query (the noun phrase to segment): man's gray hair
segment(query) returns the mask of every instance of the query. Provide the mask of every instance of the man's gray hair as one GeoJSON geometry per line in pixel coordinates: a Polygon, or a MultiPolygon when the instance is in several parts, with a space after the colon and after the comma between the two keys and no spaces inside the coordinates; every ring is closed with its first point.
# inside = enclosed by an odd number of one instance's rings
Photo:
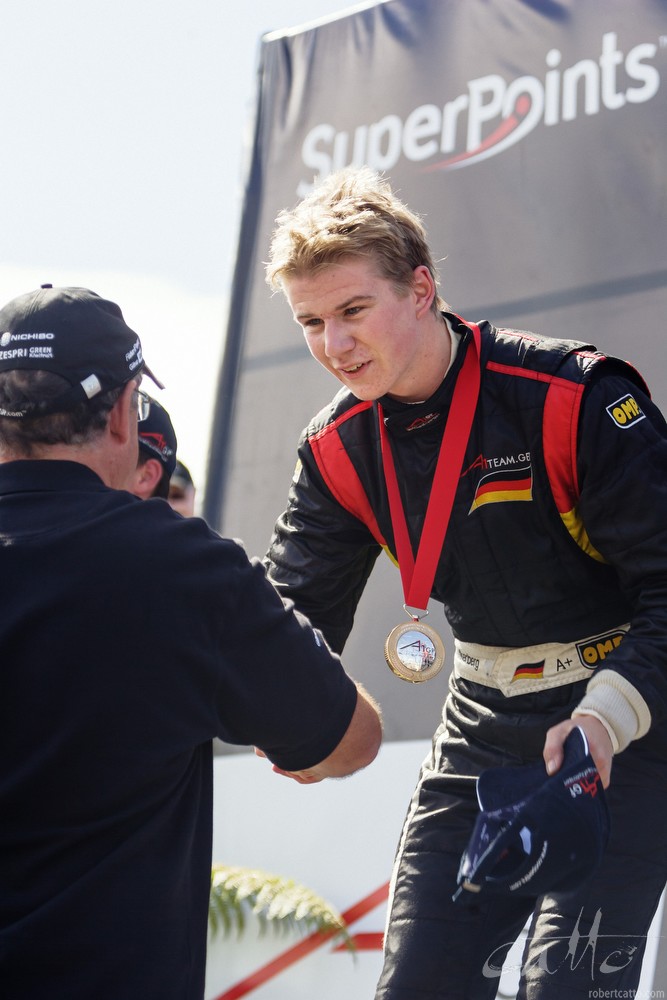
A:
{"type": "Polygon", "coordinates": [[[90,442],[104,430],[111,410],[123,391],[124,386],[117,387],[99,395],[88,401],[79,403],[70,411],[59,413],[40,413],[40,406],[60,396],[69,386],[63,377],[49,372],[17,369],[0,373],[0,409],[9,413],[28,409],[28,414],[20,419],[0,416],[0,449],[25,457],[30,457],[36,447],[62,444],[75,446],[90,442]]]}

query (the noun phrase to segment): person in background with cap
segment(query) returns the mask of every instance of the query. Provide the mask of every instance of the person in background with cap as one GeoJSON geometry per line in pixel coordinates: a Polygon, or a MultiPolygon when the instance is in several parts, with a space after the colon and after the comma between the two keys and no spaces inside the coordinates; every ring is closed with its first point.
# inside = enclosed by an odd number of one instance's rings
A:
{"type": "Polygon", "coordinates": [[[138,423],[138,442],[139,448],[137,466],[129,488],[132,493],[142,499],[154,497],[169,499],[170,481],[176,467],[177,438],[169,415],[164,407],[156,400],[146,394],[145,401],[145,413],[138,423]]]}
{"type": "Polygon", "coordinates": [[[86,289],[45,287],[12,300],[0,312],[0,521],[3,612],[0,621],[0,995],[13,1000],[199,1000],[203,997],[211,863],[213,738],[259,748],[277,771],[303,784],[352,773],[375,758],[382,734],[378,712],[309,623],[282,599],[238,543],[213,533],[201,519],[178,517],[167,504],[144,503],[125,490],[137,464],[137,423],[145,402],[138,384],[147,369],[138,336],[126,325],[119,307],[86,289]],[[150,567],[150,595],[144,588],[145,567],[150,567]]]}
{"type": "MultiPolygon", "coordinates": [[[[339,392],[304,429],[286,509],[277,522],[265,563],[274,582],[323,632],[332,649],[343,651],[361,594],[378,556],[384,549],[399,563],[405,608],[384,647],[391,670],[407,681],[427,681],[443,663],[444,651],[433,615],[423,622],[430,600],[441,603],[455,639],[454,662],[442,721],[422,770],[400,841],[390,900],[384,965],[375,1000],[493,1000],[504,956],[532,913],[518,996],[525,1000],[635,994],[649,927],[667,878],[667,425],[633,367],[574,340],[556,340],[464,320],[439,296],[436,266],[421,219],[396,197],[387,181],[367,168],[349,168],[323,179],[295,208],[279,214],[266,270],[270,286],[283,292],[313,356],[339,382],[339,392]],[[560,773],[564,746],[577,727],[608,790],[612,836],[594,878],[568,896],[550,894],[528,868],[499,896],[463,889],[456,901],[460,864],[478,815],[476,780],[491,768],[539,762],[544,779],[560,773]]],[[[487,870],[476,854],[463,872],[474,891],[487,870]]],[[[541,862],[523,827],[525,857],[541,862]]],[[[587,778],[578,791],[591,797],[600,785],[587,778]]],[[[596,842],[604,847],[602,822],[596,842]]]]}
{"type": "Polygon", "coordinates": [[[168,501],[174,510],[186,517],[194,516],[196,489],[190,471],[184,463],[177,459],[175,467],[169,484],[168,501]]]}

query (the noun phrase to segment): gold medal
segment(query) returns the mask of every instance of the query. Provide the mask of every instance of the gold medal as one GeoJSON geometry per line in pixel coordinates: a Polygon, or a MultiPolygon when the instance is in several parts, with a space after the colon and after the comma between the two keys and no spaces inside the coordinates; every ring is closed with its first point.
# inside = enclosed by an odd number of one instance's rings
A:
{"type": "Polygon", "coordinates": [[[444,664],[445,656],[444,644],[435,630],[415,618],[413,621],[395,627],[390,633],[385,643],[385,658],[390,669],[400,678],[408,682],[417,683],[429,680],[440,672],[444,664]]]}

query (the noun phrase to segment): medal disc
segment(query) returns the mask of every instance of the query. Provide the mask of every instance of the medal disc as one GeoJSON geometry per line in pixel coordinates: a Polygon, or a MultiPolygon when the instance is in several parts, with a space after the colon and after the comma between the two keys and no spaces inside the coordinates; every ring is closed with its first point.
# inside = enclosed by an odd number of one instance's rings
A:
{"type": "Polygon", "coordinates": [[[435,630],[419,621],[413,621],[395,627],[390,633],[385,643],[385,656],[388,666],[398,677],[409,682],[416,683],[426,681],[438,674],[444,665],[445,653],[443,642],[435,630]]]}

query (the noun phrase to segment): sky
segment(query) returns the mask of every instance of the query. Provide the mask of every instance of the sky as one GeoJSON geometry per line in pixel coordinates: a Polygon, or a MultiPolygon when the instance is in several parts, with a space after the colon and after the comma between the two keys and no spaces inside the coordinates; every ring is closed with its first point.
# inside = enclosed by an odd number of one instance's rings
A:
{"type": "Polygon", "coordinates": [[[354,5],[338,0],[170,0],[3,0],[1,25],[3,37],[0,95],[1,176],[0,193],[0,305],[43,284],[84,286],[119,304],[129,326],[139,334],[147,362],[166,387],[155,394],[171,414],[179,442],[179,454],[200,486],[204,484],[210,431],[237,240],[261,35],[327,18],[354,5]]]}

